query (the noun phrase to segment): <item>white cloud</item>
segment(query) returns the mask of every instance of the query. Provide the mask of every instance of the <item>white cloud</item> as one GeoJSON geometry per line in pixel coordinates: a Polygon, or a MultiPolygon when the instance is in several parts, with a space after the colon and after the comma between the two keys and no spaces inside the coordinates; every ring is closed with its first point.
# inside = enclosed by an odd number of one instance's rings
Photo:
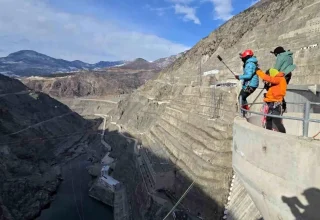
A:
{"type": "MultiPolygon", "coordinates": [[[[221,20],[225,21],[228,20],[233,17],[232,12],[233,11],[232,0],[187,0],[167,0],[167,1],[181,5],[187,5],[188,9],[192,7],[188,7],[192,4],[198,3],[211,2],[213,6],[214,10],[214,19],[217,20],[221,20]]],[[[198,20],[199,20],[195,15],[195,8],[193,15],[190,11],[190,16],[194,15],[194,17],[198,20]]],[[[258,0],[251,0],[256,2],[260,0],[258,0]]],[[[188,19],[191,20],[193,19],[188,19]]]]}
{"type": "Polygon", "coordinates": [[[178,14],[182,14],[184,15],[183,19],[186,21],[192,21],[196,24],[201,24],[200,20],[199,19],[196,15],[196,9],[191,7],[185,6],[178,4],[176,4],[175,7],[175,13],[178,14]]]}
{"type": "Polygon", "coordinates": [[[0,56],[4,56],[11,52],[23,49],[32,49],[58,58],[62,58],[70,60],[79,59],[88,62],[95,62],[102,60],[133,59],[139,57],[152,60],[181,52],[190,48],[184,45],[171,42],[170,41],[151,34],[146,34],[141,32],[129,31],[127,27],[119,25],[113,21],[102,21],[88,16],[73,14],[57,11],[50,7],[41,0],[0,0],[0,37],[1,47],[0,56]]]}
{"type": "Polygon", "coordinates": [[[206,0],[204,1],[208,1],[212,3],[214,7],[214,18],[216,19],[220,19],[225,21],[231,19],[229,18],[233,17],[232,12],[233,11],[232,0],[206,0]]]}

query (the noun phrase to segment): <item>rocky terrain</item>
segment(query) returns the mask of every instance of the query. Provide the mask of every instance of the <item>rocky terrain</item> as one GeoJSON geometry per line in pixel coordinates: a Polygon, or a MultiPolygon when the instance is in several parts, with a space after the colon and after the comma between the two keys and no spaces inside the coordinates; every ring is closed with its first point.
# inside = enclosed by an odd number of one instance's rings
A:
{"type": "MultiPolygon", "coordinates": [[[[253,49],[259,61],[260,68],[265,69],[272,67],[275,61],[274,56],[268,52],[280,45],[294,52],[294,58],[298,68],[294,71],[293,84],[303,84],[320,83],[319,68],[319,49],[318,45],[320,20],[318,10],[320,6],[319,1],[301,0],[296,1],[288,0],[265,0],[236,16],[203,39],[172,65],[162,71],[157,79],[148,82],[127,98],[121,101],[116,109],[112,111],[113,119],[120,124],[133,136],[141,139],[144,149],[152,155],[156,155],[169,161],[175,171],[174,184],[166,186],[179,198],[192,182],[196,184],[183,201],[183,205],[189,209],[191,214],[197,215],[199,213],[206,219],[221,219],[228,195],[231,178],[233,174],[231,161],[232,129],[233,120],[237,110],[237,99],[238,87],[230,87],[230,82],[236,82],[228,71],[217,59],[217,55],[221,55],[229,66],[238,73],[242,73],[242,65],[238,53],[248,48],[253,49]],[[211,75],[202,74],[211,70],[218,70],[219,74],[211,75]],[[160,154],[160,147],[164,152],[160,154]]],[[[142,190],[141,194],[150,199],[148,210],[157,210],[157,200],[149,197],[142,190]]],[[[256,219],[257,214],[255,209],[252,216],[249,211],[239,219],[256,219]]],[[[151,160],[159,170],[162,164],[151,160]]],[[[258,95],[254,93],[252,100],[258,95]]]]}
{"type": "Polygon", "coordinates": [[[116,95],[129,93],[145,83],[147,81],[155,78],[161,69],[155,64],[140,58],[123,66],[109,68],[104,70],[96,71],[89,71],[76,73],[56,74],[43,77],[29,77],[20,79],[26,86],[37,91],[41,91],[56,97],[67,97],[100,96],[116,95]]]}
{"type": "MultiPolygon", "coordinates": [[[[268,52],[280,45],[294,52],[294,59],[297,66],[291,84],[303,84],[320,83],[319,66],[319,49],[318,45],[320,29],[319,0],[261,0],[258,4],[236,16],[203,39],[191,49],[162,71],[155,80],[148,81],[134,92],[123,99],[109,112],[110,108],[100,108],[100,102],[95,100],[87,101],[85,106],[92,110],[91,114],[108,114],[108,129],[116,132],[106,133],[105,141],[114,148],[111,155],[118,159],[114,171],[114,176],[126,186],[131,212],[134,219],[162,219],[190,185],[195,183],[178,208],[181,212],[191,216],[200,216],[206,219],[221,219],[227,200],[233,174],[231,152],[233,129],[233,120],[237,113],[237,96],[239,87],[231,74],[217,59],[217,55],[221,55],[227,64],[237,73],[242,73],[242,65],[238,55],[243,50],[249,48],[254,50],[262,69],[270,68],[274,62],[275,57],[268,52]],[[124,138],[119,139],[118,131],[124,130],[139,142],[139,151],[133,141],[129,142],[124,138]],[[203,74],[211,70],[217,70],[215,75],[203,74]]],[[[23,171],[12,169],[2,169],[0,175],[24,176],[17,171],[30,175],[31,169],[41,174],[40,162],[34,162],[35,166],[27,164],[30,156],[37,155],[38,145],[32,145],[29,151],[22,154],[9,148],[2,148],[0,166],[10,166],[9,160],[24,161],[23,171]],[[15,170],[10,173],[6,170],[15,170]]],[[[21,203],[14,203],[14,192],[7,193],[9,178],[0,177],[2,202],[0,212],[20,217],[22,212],[26,212],[21,203]]],[[[251,200],[247,195],[231,195],[236,201],[231,206],[245,200],[248,205],[231,207],[238,216],[228,215],[228,219],[255,220],[260,217],[251,200]]],[[[38,195],[34,193],[38,201],[47,201],[46,196],[42,192],[38,195]]],[[[77,106],[85,101],[76,103],[68,102],[71,106],[77,106]]],[[[12,126],[10,132],[6,126],[3,133],[14,132],[12,126]]],[[[6,102],[14,102],[14,98],[10,96],[6,102]]],[[[55,181],[47,191],[51,192],[55,185],[55,181]]],[[[234,190],[245,194],[244,190],[236,188],[234,190]]],[[[35,200],[31,200],[34,203],[28,203],[29,207],[33,207],[35,200]]],[[[27,185],[32,193],[37,191],[27,185]]],[[[45,205],[45,202],[40,203],[37,207],[45,205]]],[[[81,108],[81,112],[91,113],[81,108]]],[[[14,92],[8,85],[9,92],[14,92]]],[[[139,59],[140,64],[145,61],[139,59]]],[[[256,92],[251,99],[256,97],[256,92]]]]}
{"type": "Polygon", "coordinates": [[[156,64],[158,67],[162,69],[167,67],[169,66],[173,63],[179,58],[184,55],[187,51],[180,53],[176,55],[173,55],[169,57],[163,58],[159,58],[161,59],[156,60],[153,62],[152,63],[156,64]]]}
{"type": "Polygon", "coordinates": [[[30,91],[19,81],[0,74],[0,183],[0,219],[33,219],[40,214],[40,210],[48,206],[52,200],[61,180],[61,165],[66,161],[84,152],[88,143],[87,137],[97,132],[95,130],[101,121],[88,121],[72,111],[66,106],[44,94],[30,91]]]}
{"type": "Polygon", "coordinates": [[[141,71],[127,74],[123,73],[112,73],[94,72],[76,73],[69,76],[61,77],[31,77],[23,79],[22,81],[26,86],[35,90],[43,92],[55,97],[69,97],[67,98],[90,96],[103,96],[124,94],[129,93],[145,83],[148,80],[153,79],[158,72],[152,71],[141,71]]]}
{"type": "Polygon", "coordinates": [[[64,97],[68,98],[90,96],[106,96],[124,94],[130,93],[145,83],[146,81],[154,79],[161,70],[171,65],[176,58],[181,55],[173,56],[167,59],[166,58],[160,59],[154,62],[149,62],[141,58],[135,60],[126,64],[97,71],[85,71],[72,73],[58,74],[54,74],[38,77],[29,77],[21,78],[21,81],[27,86],[32,89],[46,93],[52,96],[60,98],[64,97]]]}

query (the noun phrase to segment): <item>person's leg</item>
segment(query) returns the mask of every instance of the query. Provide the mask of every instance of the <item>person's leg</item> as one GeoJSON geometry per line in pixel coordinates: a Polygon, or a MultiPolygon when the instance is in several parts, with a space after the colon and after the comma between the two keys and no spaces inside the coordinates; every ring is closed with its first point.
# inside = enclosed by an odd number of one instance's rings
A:
{"type": "Polygon", "coordinates": [[[247,99],[256,89],[257,88],[247,87],[246,89],[242,89],[239,95],[238,99],[240,102],[240,95],[242,99],[241,102],[242,100],[242,105],[241,107],[247,110],[249,110],[249,108],[248,104],[247,99]]]}
{"type": "MultiPolygon", "coordinates": [[[[246,109],[245,106],[247,106],[247,102],[246,98],[248,97],[247,94],[243,88],[240,92],[238,99],[240,107],[241,108],[246,109]],[[241,101],[241,106],[240,104],[241,101]]],[[[241,114],[243,115],[244,118],[246,112],[245,112],[241,110],[241,114]]]]}
{"type": "Polygon", "coordinates": [[[287,107],[285,99],[283,99],[282,108],[283,108],[283,112],[286,112],[287,107]]]}
{"type": "Polygon", "coordinates": [[[247,104],[247,99],[256,89],[257,88],[249,87],[249,86],[244,90],[243,94],[244,92],[244,96],[242,96],[246,99],[243,100],[243,105],[247,105],[248,103],[247,104]]]}
{"type": "MultiPolygon", "coordinates": [[[[282,119],[280,118],[274,118],[272,119],[274,124],[278,131],[282,133],[286,133],[286,130],[282,122],[282,119]]],[[[280,116],[282,112],[281,105],[278,105],[277,107],[273,109],[272,113],[273,115],[277,115],[280,116]]]]}
{"type": "MultiPolygon", "coordinates": [[[[266,129],[271,130],[272,130],[273,126],[273,118],[271,117],[266,117],[266,129]]],[[[267,114],[272,114],[273,110],[273,103],[267,103],[267,114]]]]}
{"type": "MultiPolygon", "coordinates": [[[[292,75],[291,71],[290,73],[288,73],[285,77],[287,84],[288,85],[291,79],[292,75]]],[[[283,99],[283,105],[282,103],[283,112],[287,112],[286,111],[287,108],[285,99],[283,99]]]]}
{"type": "Polygon", "coordinates": [[[292,75],[291,71],[290,73],[288,73],[285,77],[287,84],[288,85],[291,79],[292,75]]]}
{"type": "Polygon", "coordinates": [[[243,88],[240,92],[238,99],[239,101],[241,96],[241,98],[242,106],[247,104],[247,100],[248,94],[243,88]]]}
{"type": "Polygon", "coordinates": [[[271,130],[272,130],[273,126],[273,122],[272,124],[273,118],[271,117],[266,117],[266,129],[271,130]]]}

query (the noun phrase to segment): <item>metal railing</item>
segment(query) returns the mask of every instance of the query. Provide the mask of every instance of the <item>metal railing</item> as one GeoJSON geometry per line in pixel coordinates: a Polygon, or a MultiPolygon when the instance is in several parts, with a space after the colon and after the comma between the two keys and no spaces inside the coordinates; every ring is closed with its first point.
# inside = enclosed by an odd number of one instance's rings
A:
{"type": "MultiPolygon", "coordinates": [[[[311,122],[320,123],[320,119],[310,119],[310,115],[311,105],[319,105],[320,107],[320,103],[316,102],[312,102],[308,101],[304,103],[298,103],[290,102],[286,102],[286,104],[297,105],[304,105],[303,117],[302,118],[298,117],[287,116],[279,115],[266,114],[262,112],[258,112],[244,109],[243,107],[242,109],[242,99],[240,95],[239,100],[239,110],[240,116],[245,117],[244,114],[245,112],[253,114],[258,115],[269,117],[284,119],[302,121],[303,123],[303,137],[308,137],[309,129],[309,123],[311,122]]],[[[251,105],[249,106],[260,104],[264,104],[264,102],[261,102],[257,103],[249,103],[246,105],[251,105]]]]}

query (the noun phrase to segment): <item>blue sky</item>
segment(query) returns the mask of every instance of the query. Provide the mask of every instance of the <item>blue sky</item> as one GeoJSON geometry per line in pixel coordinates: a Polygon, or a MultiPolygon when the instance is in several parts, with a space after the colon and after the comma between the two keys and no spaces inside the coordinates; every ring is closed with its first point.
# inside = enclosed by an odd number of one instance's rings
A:
{"type": "Polygon", "coordinates": [[[23,49],[31,49],[55,57],[70,60],[80,60],[92,63],[102,60],[131,60],[138,57],[153,60],[181,52],[190,48],[200,40],[229,19],[253,4],[255,0],[0,0],[0,41],[3,46],[0,50],[0,56],[5,56],[12,52],[23,49]]]}

